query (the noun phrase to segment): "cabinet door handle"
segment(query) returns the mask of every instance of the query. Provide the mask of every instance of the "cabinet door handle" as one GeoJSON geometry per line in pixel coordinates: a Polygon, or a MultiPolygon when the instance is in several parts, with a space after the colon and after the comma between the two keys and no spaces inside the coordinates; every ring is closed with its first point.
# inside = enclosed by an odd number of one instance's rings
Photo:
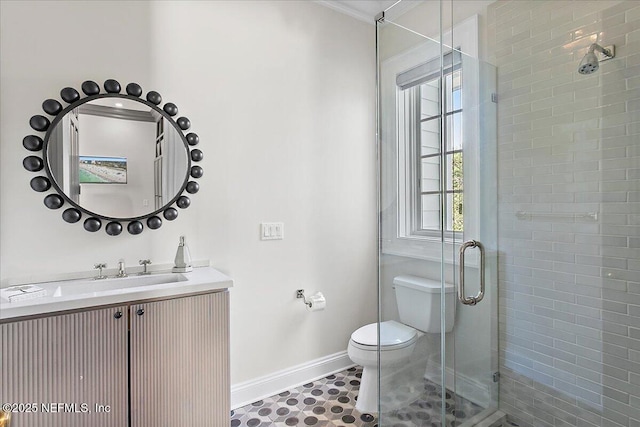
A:
{"type": "Polygon", "coordinates": [[[116,319],[120,319],[123,315],[124,314],[120,311],[118,311],[114,313],[114,318],[116,319]]]}
{"type": "Polygon", "coordinates": [[[146,311],[142,308],[138,308],[138,310],[136,312],[138,316],[142,316],[145,312],[146,311]]]}

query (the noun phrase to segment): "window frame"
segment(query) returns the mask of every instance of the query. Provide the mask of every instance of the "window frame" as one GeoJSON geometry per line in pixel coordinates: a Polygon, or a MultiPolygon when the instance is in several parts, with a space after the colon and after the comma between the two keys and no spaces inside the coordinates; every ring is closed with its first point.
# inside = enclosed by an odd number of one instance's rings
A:
{"type": "Polygon", "coordinates": [[[415,110],[411,111],[412,116],[404,117],[405,126],[416,126],[416,132],[412,135],[416,139],[413,141],[409,140],[404,142],[410,146],[409,155],[414,161],[409,161],[409,166],[415,168],[415,171],[406,171],[413,176],[409,190],[412,200],[409,205],[412,222],[407,234],[408,237],[431,237],[440,238],[443,234],[446,239],[461,239],[464,230],[449,229],[449,219],[454,222],[453,218],[450,214],[455,207],[448,209],[448,195],[464,194],[464,189],[456,190],[452,185],[450,191],[448,184],[450,182],[448,156],[452,156],[451,174],[453,175],[453,157],[457,153],[463,153],[463,148],[457,149],[449,149],[447,142],[449,126],[448,120],[458,115],[462,118],[463,108],[448,110],[446,103],[448,90],[447,85],[448,75],[453,80],[455,73],[463,71],[460,63],[445,70],[443,86],[440,75],[424,82],[407,88],[402,91],[412,90],[412,94],[405,94],[415,99],[415,110]],[[422,84],[438,80],[438,88],[439,98],[445,101],[444,115],[441,111],[422,119],[422,84]],[[439,121],[439,128],[444,136],[445,142],[440,144],[439,150],[433,154],[422,155],[422,124],[433,120],[439,121]],[[444,213],[440,212],[438,228],[427,228],[423,222],[423,195],[435,195],[447,199],[439,205],[444,207],[444,213]],[[423,174],[423,162],[424,158],[437,158],[439,162],[438,171],[439,169],[438,180],[444,182],[437,191],[426,191],[422,188],[423,174]]]}
{"type": "MultiPolygon", "coordinates": [[[[408,138],[415,141],[416,128],[408,129],[398,124],[398,118],[415,107],[401,98],[397,80],[399,74],[417,68],[429,58],[440,58],[440,45],[436,40],[425,38],[425,42],[400,54],[383,60],[380,67],[380,127],[379,131],[380,157],[380,226],[381,252],[385,254],[452,263],[462,240],[462,233],[452,233],[443,237],[443,233],[425,234],[408,233],[412,220],[410,216],[416,209],[401,209],[401,207],[416,204],[406,197],[411,184],[410,179],[415,179],[415,173],[398,175],[398,171],[416,169],[407,169],[409,159],[405,142],[408,138]]],[[[463,135],[479,135],[479,72],[474,63],[478,63],[478,16],[473,16],[454,27],[456,42],[462,52],[462,67],[465,71],[462,109],[467,112],[463,121],[463,135]],[[471,66],[466,66],[467,61],[471,66]]],[[[464,239],[477,238],[479,225],[477,215],[467,215],[471,206],[479,206],[477,182],[478,172],[477,160],[479,147],[465,147],[464,168],[465,219],[464,228],[464,239]]],[[[445,40],[452,39],[449,31],[443,35],[445,40]]],[[[474,263],[469,259],[468,264],[474,263]]]]}

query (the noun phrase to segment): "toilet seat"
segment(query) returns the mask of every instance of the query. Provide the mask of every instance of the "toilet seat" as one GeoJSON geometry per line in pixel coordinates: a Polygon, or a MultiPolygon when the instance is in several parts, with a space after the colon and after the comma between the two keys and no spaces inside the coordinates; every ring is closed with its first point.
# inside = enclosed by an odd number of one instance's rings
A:
{"type": "Polygon", "coordinates": [[[406,363],[410,358],[418,340],[422,333],[412,327],[393,321],[380,322],[380,346],[378,346],[378,324],[374,323],[366,325],[353,332],[348,344],[347,353],[352,362],[363,367],[361,381],[358,398],[356,402],[356,409],[364,413],[378,412],[378,388],[379,368],[388,374],[389,369],[393,369],[406,363]]]}
{"type": "MultiPolygon", "coordinates": [[[[395,321],[386,321],[380,323],[380,351],[386,351],[395,350],[407,347],[413,344],[417,341],[418,335],[417,331],[410,327],[395,321]]],[[[376,351],[378,347],[378,331],[377,322],[363,326],[351,334],[351,341],[354,347],[364,350],[372,351],[376,351]]]]}

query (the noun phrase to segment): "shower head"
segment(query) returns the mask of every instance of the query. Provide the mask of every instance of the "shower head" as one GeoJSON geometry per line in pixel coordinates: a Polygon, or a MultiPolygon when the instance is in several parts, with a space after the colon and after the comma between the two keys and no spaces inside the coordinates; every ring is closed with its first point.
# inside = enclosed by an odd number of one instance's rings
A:
{"type": "Polygon", "coordinates": [[[599,69],[599,62],[598,58],[595,53],[596,50],[602,54],[602,60],[610,59],[614,57],[614,47],[612,46],[609,48],[604,48],[599,45],[595,43],[590,46],[588,51],[580,63],[578,70],[579,73],[587,75],[593,73],[599,69]]]}
{"type": "Polygon", "coordinates": [[[587,75],[593,73],[599,69],[599,62],[596,56],[593,52],[588,52],[584,57],[581,62],[578,69],[578,73],[587,75]]]}

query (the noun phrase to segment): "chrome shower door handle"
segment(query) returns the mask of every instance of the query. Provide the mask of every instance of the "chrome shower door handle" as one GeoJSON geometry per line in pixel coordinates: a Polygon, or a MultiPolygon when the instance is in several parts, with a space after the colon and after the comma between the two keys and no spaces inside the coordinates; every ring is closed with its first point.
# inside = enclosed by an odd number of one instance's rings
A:
{"type": "Polygon", "coordinates": [[[459,252],[459,282],[458,297],[461,302],[466,305],[475,305],[481,301],[484,297],[485,289],[485,252],[484,247],[480,242],[473,240],[462,243],[459,252]],[[469,248],[478,248],[480,255],[479,263],[480,277],[480,289],[478,293],[475,297],[471,296],[466,296],[465,291],[465,280],[464,276],[465,264],[465,251],[469,248]]]}

